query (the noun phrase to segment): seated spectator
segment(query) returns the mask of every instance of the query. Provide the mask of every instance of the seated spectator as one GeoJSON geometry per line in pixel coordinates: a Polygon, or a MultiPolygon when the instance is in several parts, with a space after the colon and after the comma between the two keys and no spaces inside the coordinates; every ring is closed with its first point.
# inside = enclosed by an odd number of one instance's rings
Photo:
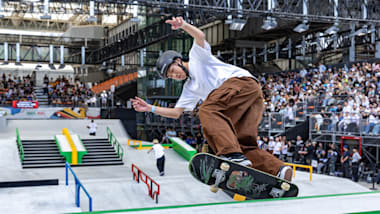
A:
{"type": "Polygon", "coordinates": [[[321,174],[325,174],[326,172],[327,167],[328,163],[328,160],[327,155],[325,150],[322,150],[318,155],[318,160],[317,173],[321,174]]]}
{"type": "Polygon", "coordinates": [[[187,137],[186,142],[185,140],[186,143],[194,148],[196,148],[197,141],[196,143],[196,141],[193,137],[193,136],[190,135],[192,134],[188,134],[187,137]]]}

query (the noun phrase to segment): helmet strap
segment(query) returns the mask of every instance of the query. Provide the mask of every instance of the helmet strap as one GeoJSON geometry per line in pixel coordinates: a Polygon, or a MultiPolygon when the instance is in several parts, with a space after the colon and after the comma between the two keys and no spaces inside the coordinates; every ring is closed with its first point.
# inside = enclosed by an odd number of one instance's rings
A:
{"type": "Polygon", "coordinates": [[[186,77],[191,79],[190,74],[189,76],[189,72],[183,64],[182,58],[181,60],[180,58],[181,62],[182,63],[178,64],[180,68],[181,67],[184,72],[185,72],[186,76],[186,77]]]}

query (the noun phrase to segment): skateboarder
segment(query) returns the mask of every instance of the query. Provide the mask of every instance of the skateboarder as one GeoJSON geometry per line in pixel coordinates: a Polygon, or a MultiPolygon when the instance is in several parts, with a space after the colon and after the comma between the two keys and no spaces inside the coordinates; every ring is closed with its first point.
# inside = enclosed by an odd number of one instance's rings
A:
{"type": "Polygon", "coordinates": [[[184,111],[192,111],[200,99],[203,102],[199,110],[199,115],[204,135],[211,148],[218,156],[251,167],[291,181],[292,169],[284,165],[282,161],[265,151],[259,149],[256,140],[259,125],[264,108],[263,97],[259,81],[246,70],[223,62],[212,55],[210,46],[206,40],[203,32],[194,26],[185,22],[182,17],[173,18],[166,21],[174,30],[182,29],[194,38],[194,43],[189,53],[189,62],[184,62],[180,53],[173,51],[167,51],[162,54],[157,61],[157,70],[162,79],[186,80],[180,97],[174,108],[159,107],[148,104],[140,98],[131,99],[135,110],[141,112],[151,112],[168,118],[179,118],[184,111]]]}
{"type": "Polygon", "coordinates": [[[159,143],[158,139],[154,139],[153,142],[154,145],[151,147],[153,148],[148,151],[148,155],[151,151],[154,151],[156,160],[156,165],[158,170],[160,174],[160,176],[164,176],[164,170],[165,160],[164,149],[162,145],[160,144],[159,143]]]}

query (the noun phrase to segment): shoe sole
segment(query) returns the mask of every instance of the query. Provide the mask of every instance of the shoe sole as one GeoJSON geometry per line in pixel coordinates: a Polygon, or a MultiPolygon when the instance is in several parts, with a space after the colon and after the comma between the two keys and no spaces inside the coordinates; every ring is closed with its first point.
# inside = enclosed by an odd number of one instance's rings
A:
{"type": "Polygon", "coordinates": [[[288,168],[285,173],[284,178],[284,180],[286,180],[290,182],[291,182],[292,178],[293,170],[290,168],[288,168]]]}

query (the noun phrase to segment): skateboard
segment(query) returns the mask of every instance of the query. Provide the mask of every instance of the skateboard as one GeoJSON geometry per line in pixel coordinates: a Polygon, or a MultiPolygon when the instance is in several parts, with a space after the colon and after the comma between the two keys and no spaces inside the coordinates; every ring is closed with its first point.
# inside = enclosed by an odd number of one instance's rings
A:
{"type": "Polygon", "coordinates": [[[212,192],[216,192],[221,189],[236,200],[245,200],[270,198],[295,197],[298,195],[298,187],[294,184],[290,182],[264,172],[229,161],[207,153],[198,153],[192,157],[189,163],[189,169],[192,176],[202,183],[209,185],[212,192]]]}

